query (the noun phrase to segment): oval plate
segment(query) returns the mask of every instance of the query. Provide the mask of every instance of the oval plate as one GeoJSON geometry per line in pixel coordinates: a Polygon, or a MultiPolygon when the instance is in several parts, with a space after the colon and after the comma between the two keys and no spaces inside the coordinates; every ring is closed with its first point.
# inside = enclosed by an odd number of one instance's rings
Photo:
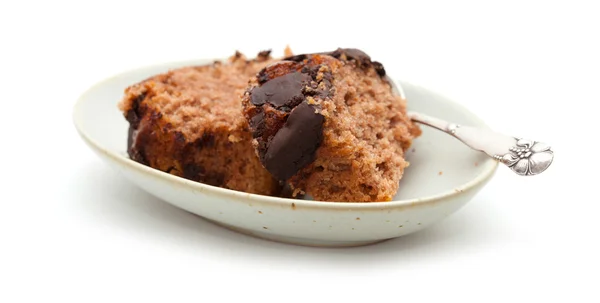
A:
{"type": "MultiPolygon", "coordinates": [[[[130,160],[126,152],[126,144],[128,125],[117,106],[126,87],[154,75],[182,66],[207,64],[215,60],[196,60],[157,65],[128,71],[102,81],[93,86],[80,97],[74,109],[74,122],[78,132],[85,142],[102,160],[121,173],[134,184],[163,200],[171,204],[228,228],[250,235],[277,241],[310,246],[356,246],[368,244],[413,233],[441,220],[457,210],[470,200],[492,177],[499,163],[481,153],[470,149],[455,139],[441,132],[423,126],[423,135],[416,139],[405,156],[411,165],[406,169],[394,201],[373,203],[339,203],[286,199],[244,193],[194,182],[159,171],[130,160]]],[[[404,82],[400,82],[408,101],[409,109],[465,125],[486,127],[483,122],[463,107],[448,99],[427,89],[404,82]]]]}

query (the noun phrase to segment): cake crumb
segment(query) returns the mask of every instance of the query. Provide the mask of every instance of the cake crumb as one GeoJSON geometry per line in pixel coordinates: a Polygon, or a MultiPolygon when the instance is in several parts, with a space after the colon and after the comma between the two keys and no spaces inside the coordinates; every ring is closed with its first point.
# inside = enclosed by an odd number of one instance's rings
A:
{"type": "Polygon", "coordinates": [[[237,143],[241,141],[243,139],[241,138],[236,136],[232,134],[228,136],[228,140],[233,143],[237,143]]]}
{"type": "Polygon", "coordinates": [[[299,195],[304,195],[305,193],[302,189],[298,188],[295,188],[293,191],[292,196],[295,197],[299,195]]]}
{"type": "Polygon", "coordinates": [[[289,45],[286,45],[285,49],[284,50],[284,55],[285,57],[289,57],[293,56],[293,53],[289,45]]]}

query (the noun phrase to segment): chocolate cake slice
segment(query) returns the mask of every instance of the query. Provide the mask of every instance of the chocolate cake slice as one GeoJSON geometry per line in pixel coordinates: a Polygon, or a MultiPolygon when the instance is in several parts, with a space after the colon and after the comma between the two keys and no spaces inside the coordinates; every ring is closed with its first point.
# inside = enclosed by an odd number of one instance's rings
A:
{"type": "Polygon", "coordinates": [[[263,167],[256,156],[251,142],[252,138],[240,107],[240,98],[248,84],[248,79],[268,64],[274,61],[268,51],[259,53],[258,57],[252,60],[248,60],[238,52],[226,62],[216,62],[210,65],[179,68],[150,78],[127,88],[124,97],[119,106],[130,125],[127,147],[130,158],[138,162],[171,174],[207,184],[250,193],[269,195],[277,195],[279,191],[278,181],[263,167]]]}
{"type": "Polygon", "coordinates": [[[420,129],[406,116],[406,101],[393,93],[391,85],[385,77],[384,67],[380,63],[372,61],[368,55],[358,49],[339,49],[334,52],[293,56],[267,66],[252,79],[242,99],[244,114],[252,131],[253,143],[262,164],[278,180],[287,182],[293,189],[295,195],[305,193],[320,201],[359,202],[390,201],[395,194],[407,163],[404,158],[404,151],[410,146],[413,139],[420,134],[420,129]]]}

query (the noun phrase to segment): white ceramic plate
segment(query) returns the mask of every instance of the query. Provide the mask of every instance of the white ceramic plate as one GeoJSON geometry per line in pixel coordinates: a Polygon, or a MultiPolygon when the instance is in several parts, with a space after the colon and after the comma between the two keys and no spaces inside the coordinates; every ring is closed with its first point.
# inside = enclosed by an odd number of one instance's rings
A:
{"type": "MultiPolygon", "coordinates": [[[[120,172],[134,184],[169,203],[231,229],[262,238],[303,245],[324,246],[357,246],[402,236],[422,229],[441,220],[467,203],[492,177],[497,167],[497,162],[480,153],[470,149],[452,137],[424,126],[422,136],[415,140],[413,146],[406,154],[411,164],[406,170],[394,201],[377,203],[336,203],[286,199],[243,193],[194,182],[165,173],[129,160],[126,153],[126,141],[128,125],[116,107],[126,87],[153,75],[181,66],[206,64],[214,60],[197,60],[152,66],[122,73],[96,84],[81,96],[74,109],[74,123],[79,133],[88,146],[109,165],[120,172]]],[[[410,109],[465,125],[484,126],[483,122],[463,107],[425,88],[401,82],[410,109]]]]}

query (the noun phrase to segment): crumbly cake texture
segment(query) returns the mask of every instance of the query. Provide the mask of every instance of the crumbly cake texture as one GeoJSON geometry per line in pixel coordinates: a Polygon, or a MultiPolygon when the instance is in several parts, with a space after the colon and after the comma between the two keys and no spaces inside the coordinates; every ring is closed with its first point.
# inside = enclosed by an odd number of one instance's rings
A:
{"type": "Polygon", "coordinates": [[[129,87],[125,91],[125,96],[119,106],[130,125],[127,145],[130,158],[138,162],[171,174],[207,184],[250,193],[269,195],[278,195],[280,190],[279,183],[259,162],[251,142],[252,138],[240,107],[240,98],[248,84],[248,79],[274,60],[270,55],[270,51],[263,51],[254,59],[248,60],[239,52],[224,62],[217,61],[210,65],[179,68],[150,78],[129,87]]]}
{"type": "Polygon", "coordinates": [[[404,152],[411,144],[414,137],[420,136],[420,129],[406,116],[406,100],[393,93],[391,85],[385,77],[385,70],[382,64],[371,60],[368,55],[358,49],[339,49],[334,52],[292,56],[267,66],[251,79],[248,87],[242,98],[242,105],[253,136],[253,145],[262,164],[277,179],[289,183],[296,194],[310,194],[315,200],[341,202],[365,202],[390,201],[397,191],[404,169],[408,164],[404,158],[404,152]]]}

